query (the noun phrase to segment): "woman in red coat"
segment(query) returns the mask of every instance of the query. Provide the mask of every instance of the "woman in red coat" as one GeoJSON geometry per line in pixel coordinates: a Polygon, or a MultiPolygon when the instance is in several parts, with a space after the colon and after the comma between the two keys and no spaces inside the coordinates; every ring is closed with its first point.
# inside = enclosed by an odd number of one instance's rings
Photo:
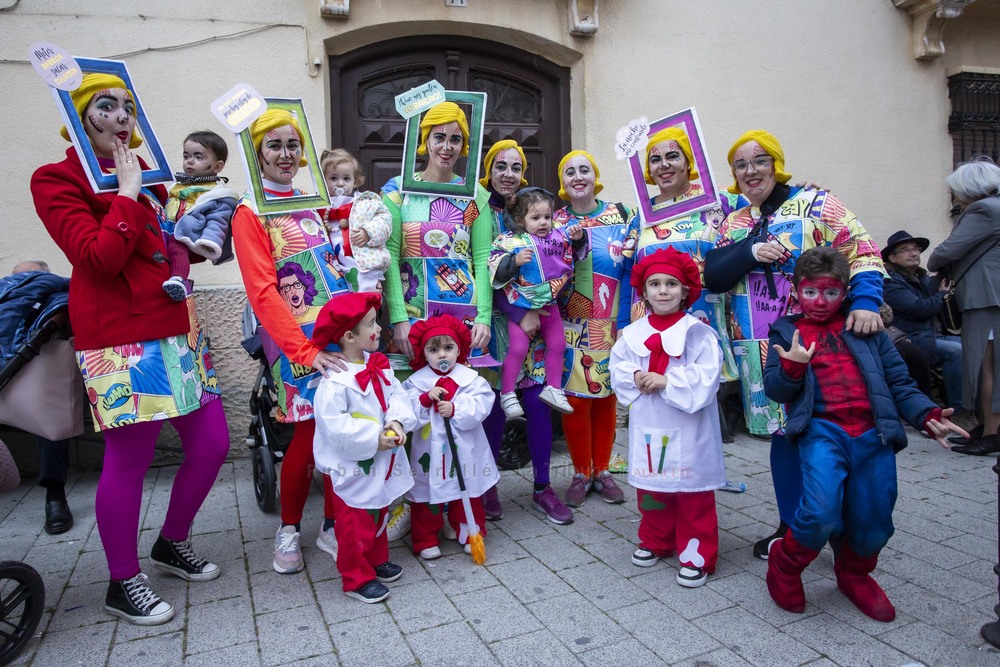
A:
{"type": "Polygon", "coordinates": [[[110,613],[142,626],[166,623],[173,617],[173,608],[154,593],[138,562],[138,533],[144,476],[154,456],[156,438],[165,420],[179,432],[185,455],[174,482],[165,520],[150,557],[153,566],[192,582],[217,578],[220,568],[194,554],[189,536],[194,517],[210,490],[229,450],[229,435],[210,354],[196,318],[193,298],[174,303],[160,287],[171,275],[164,239],[162,205],[167,196],[163,186],[141,187],[143,163],[133,151],[143,141],[136,132],[136,108],[134,97],[120,77],[91,73],[71,95],[89,140],[102,169],[118,177],[118,193],[94,193],[76,149],[71,146],[64,161],[40,167],[30,179],[36,211],[50,234],[72,264],[69,307],[75,346],[95,424],[105,435],[105,457],[95,503],[97,521],[111,576],[105,607],[110,613]]]}

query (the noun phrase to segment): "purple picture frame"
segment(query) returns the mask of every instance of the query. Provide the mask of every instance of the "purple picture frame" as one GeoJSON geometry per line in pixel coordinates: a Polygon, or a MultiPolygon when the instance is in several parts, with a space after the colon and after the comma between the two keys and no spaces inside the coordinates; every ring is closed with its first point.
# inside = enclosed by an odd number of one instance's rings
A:
{"type": "Polygon", "coordinates": [[[709,161],[696,111],[691,107],[651,123],[648,137],[663,129],[679,125],[684,130],[690,140],[694,165],[699,174],[698,182],[702,185],[704,191],[703,195],[665,206],[654,212],[648,185],[645,181],[645,149],[638,151],[628,158],[629,171],[644,226],[651,226],[664,221],[693,213],[719,205],[719,198],[715,181],[709,161]]]}

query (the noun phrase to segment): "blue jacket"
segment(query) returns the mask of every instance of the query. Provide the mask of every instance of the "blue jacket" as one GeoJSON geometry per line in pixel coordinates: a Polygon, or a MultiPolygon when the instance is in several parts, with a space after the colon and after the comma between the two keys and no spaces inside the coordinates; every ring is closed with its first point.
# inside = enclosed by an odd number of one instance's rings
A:
{"type": "Polygon", "coordinates": [[[39,328],[56,314],[68,308],[69,279],[42,271],[29,271],[0,277],[0,368],[6,366],[35,330],[39,328]]]}
{"type": "MultiPolygon", "coordinates": [[[[875,422],[883,443],[891,445],[896,453],[907,446],[907,438],[900,420],[900,414],[918,430],[922,430],[924,421],[930,412],[937,407],[932,401],[919,391],[906,366],[885,332],[862,338],[845,331],[843,337],[848,349],[858,364],[863,375],[875,422]]],[[[778,319],[771,327],[768,345],[768,355],[764,371],[764,389],[767,396],[776,402],[785,404],[786,413],[785,438],[793,445],[805,429],[815,410],[816,379],[811,366],[800,380],[794,380],[784,372],[774,345],[789,349],[795,329],[794,322],[803,316],[797,315],[778,319]]]]}
{"type": "Polygon", "coordinates": [[[896,266],[890,263],[885,263],[889,278],[884,282],[883,300],[894,310],[892,324],[909,335],[910,339],[916,344],[937,364],[938,358],[936,347],[937,332],[936,317],[941,311],[943,293],[932,289],[930,277],[924,269],[918,269],[916,275],[911,278],[900,272],[896,266]]]}

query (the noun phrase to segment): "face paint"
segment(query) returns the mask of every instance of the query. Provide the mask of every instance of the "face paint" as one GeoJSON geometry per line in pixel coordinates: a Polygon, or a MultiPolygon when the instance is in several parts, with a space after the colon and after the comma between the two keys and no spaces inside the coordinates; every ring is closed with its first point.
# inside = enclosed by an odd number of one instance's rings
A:
{"type": "Polygon", "coordinates": [[[838,313],[845,297],[846,287],[842,281],[832,276],[821,276],[804,280],[797,286],[797,295],[799,303],[806,317],[814,321],[821,323],[828,321],[838,313]]]}
{"type": "Polygon", "coordinates": [[[523,165],[517,149],[510,148],[499,152],[495,157],[490,171],[490,182],[494,190],[501,195],[508,196],[517,190],[521,184],[523,165]]]}
{"type": "Polygon", "coordinates": [[[775,175],[774,161],[760,145],[757,141],[749,141],[738,148],[733,157],[732,167],[738,184],[742,192],[754,206],[760,206],[772,192],[777,182],[775,175]]]}
{"type": "Polygon", "coordinates": [[[648,169],[650,175],[663,194],[675,197],[686,192],[690,185],[687,160],[678,142],[672,140],[668,140],[655,145],[650,151],[648,163],[648,169]]]}
{"type": "Polygon", "coordinates": [[[286,125],[269,131],[264,137],[259,154],[262,176],[267,179],[285,185],[291,184],[298,170],[302,154],[301,139],[292,125],[286,125]]]}
{"type": "Polygon", "coordinates": [[[133,99],[127,90],[118,88],[99,91],[91,99],[84,111],[83,118],[85,131],[98,157],[112,158],[115,138],[127,146],[130,142],[136,124],[135,107],[133,99]]]}

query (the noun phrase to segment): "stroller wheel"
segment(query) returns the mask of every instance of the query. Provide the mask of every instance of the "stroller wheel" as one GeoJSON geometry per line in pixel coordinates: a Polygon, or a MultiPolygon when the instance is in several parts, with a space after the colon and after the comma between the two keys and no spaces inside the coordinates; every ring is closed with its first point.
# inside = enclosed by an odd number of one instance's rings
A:
{"type": "Polygon", "coordinates": [[[527,430],[526,422],[523,416],[506,420],[504,428],[503,437],[500,445],[497,463],[500,470],[518,470],[525,466],[531,460],[526,438],[527,430]]]}
{"type": "Polygon", "coordinates": [[[265,446],[257,446],[252,449],[252,469],[255,495],[259,508],[266,513],[274,513],[276,505],[276,472],[274,462],[271,454],[265,446]]]}
{"type": "Polygon", "coordinates": [[[45,599],[44,583],[37,571],[27,564],[16,561],[5,561],[0,564],[0,665],[5,665],[13,661],[31,639],[39,623],[44,609],[45,599]]]}

